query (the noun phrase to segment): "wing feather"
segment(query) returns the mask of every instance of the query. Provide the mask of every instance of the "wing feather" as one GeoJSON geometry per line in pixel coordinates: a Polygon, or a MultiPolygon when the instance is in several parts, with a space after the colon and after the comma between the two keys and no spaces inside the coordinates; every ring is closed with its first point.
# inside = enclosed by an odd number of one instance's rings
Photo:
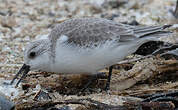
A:
{"type": "MultiPolygon", "coordinates": [[[[65,21],[62,23],[56,26],[52,31],[49,37],[49,38],[54,46],[55,45],[58,38],[62,35],[64,35],[68,37],[67,43],[72,43],[76,45],[90,47],[91,44],[97,44],[98,42],[103,43],[106,41],[111,40],[115,40],[119,42],[125,42],[132,41],[151,34],[156,35],[155,33],[159,32],[159,34],[161,33],[164,28],[164,26],[131,26],[119,23],[109,20],[98,18],[79,18],[77,19],[73,19],[65,21]]],[[[164,33],[165,34],[166,34],[165,30],[164,33]]]]}

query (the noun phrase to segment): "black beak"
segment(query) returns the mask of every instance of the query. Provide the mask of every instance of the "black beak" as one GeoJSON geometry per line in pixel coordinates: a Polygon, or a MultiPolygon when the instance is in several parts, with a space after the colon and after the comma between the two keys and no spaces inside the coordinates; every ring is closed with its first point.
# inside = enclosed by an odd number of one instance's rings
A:
{"type": "Polygon", "coordinates": [[[21,73],[22,75],[20,79],[19,79],[15,87],[17,87],[19,83],[20,83],[22,79],[26,77],[26,75],[30,70],[30,66],[26,65],[25,63],[18,72],[10,83],[12,85],[15,80],[16,78],[17,80],[17,78],[21,73]]]}

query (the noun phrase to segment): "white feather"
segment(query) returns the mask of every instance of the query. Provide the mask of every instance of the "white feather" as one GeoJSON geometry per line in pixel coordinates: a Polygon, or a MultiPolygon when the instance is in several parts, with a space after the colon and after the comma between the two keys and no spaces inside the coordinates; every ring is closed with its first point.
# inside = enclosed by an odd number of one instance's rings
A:
{"type": "Polygon", "coordinates": [[[59,43],[62,43],[68,40],[68,36],[64,35],[61,35],[58,40],[59,43]]]}

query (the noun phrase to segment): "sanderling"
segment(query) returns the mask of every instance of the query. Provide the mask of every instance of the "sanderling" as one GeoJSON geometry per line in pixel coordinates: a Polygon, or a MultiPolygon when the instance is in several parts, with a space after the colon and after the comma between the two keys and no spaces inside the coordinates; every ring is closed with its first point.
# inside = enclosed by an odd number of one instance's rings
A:
{"type": "MultiPolygon", "coordinates": [[[[126,56],[135,52],[139,46],[146,42],[154,40],[159,40],[158,38],[162,36],[167,36],[170,32],[163,30],[171,25],[157,26],[132,26],[100,18],[78,18],[74,19],[67,20],[59,24],[52,30],[47,39],[38,40],[30,43],[26,48],[24,54],[24,64],[14,78],[11,83],[12,84],[19,74],[23,74],[18,82],[17,81],[17,86],[23,77],[24,78],[27,73],[32,70],[38,70],[50,72],[69,74],[96,74],[100,70],[113,65],[122,60],[126,56]]],[[[109,72],[107,84],[105,89],[109,89],[109,84],[111,77],[111,72],[109,72]]]]}

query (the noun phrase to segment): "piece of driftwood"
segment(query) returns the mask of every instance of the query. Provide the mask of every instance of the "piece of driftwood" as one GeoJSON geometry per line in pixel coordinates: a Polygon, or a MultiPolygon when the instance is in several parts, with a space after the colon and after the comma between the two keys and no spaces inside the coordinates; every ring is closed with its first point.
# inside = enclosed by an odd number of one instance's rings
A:
{"type": "Polygon", "coordinates": [[[150,78],[152,78],[159,74],[168,73],[176,73],[177,70],[178,72],[178,61],[176,60],[165,60],[157,58],[158,59],[150,58],[146,58],[148,59],[141,60],[141,61],[136,63],[131,69],[127,71],[123,71],[118,74],[113,74],[113,76],[111,82],[111,90],[117,91],[124,90],[131,87],[137,83],[141,81],[144,81],[150,78]]]}
{"type": "Polygon", "coordinates": [[[62,101],[54,102],[49,101],[43,102],[28,102],[21,104],[17,104],[16,106],[16,110],[46,110],[57,105],[75,104],[79,106],[75,109],[78,110],[79,110],[79,108],[83,110],[174,110],[175,107],[173,103],[171,102],[125,102],[123,106],[119,105],[115,106],[114,105],[110,105],[100,102],[94,100],[87,98],[89,99],[75,99],[62,101]]]}
{"type": "Polygon", "coordinates": [[[124,106],[127,107],[127,110],[174,110],[175,109],[175,105],[171,102],[125,102],[124,106]]]}
{"type": "Polygon", "coordinates": [[[166,93],[172,91],[170,92],[178,91],[178,89],[169,89],[165,88],[167,89],[163,89],[155,88],[157,89],[153,89],[139,90],[133,90],[135,91],[131,90],[117,91],[115,91],[109,92],[113,95],[119,95],[120,97],[120,95],[124,96],[128,96],[137,97],[146,98],[153,95],[153,94],[158,93],[166,93]]]}
{"type": "MultiPolygon", "coordinates": [[[[89,99],[72,99],[74,100],[69,100],[54,102],[50,101],[40,102],[28,102],[21,104],[17,104],[16,106],[16,110],[32,110],[30,109],[37,110],[46,110],[51,107],[54,107],[56,105],[76,104],[80,106],[84,106],[85,108],[85,110],[91,109],[100,110],[108,110],[112,108],[114,108],[114,106],[105,104],[100,102],[89,99]]],[[[121,109],[118,110],[124,110],[126,109],[122,109],[122,107],[123,106],[119,106],[116,108],[121,108],[121,109]]]]}

